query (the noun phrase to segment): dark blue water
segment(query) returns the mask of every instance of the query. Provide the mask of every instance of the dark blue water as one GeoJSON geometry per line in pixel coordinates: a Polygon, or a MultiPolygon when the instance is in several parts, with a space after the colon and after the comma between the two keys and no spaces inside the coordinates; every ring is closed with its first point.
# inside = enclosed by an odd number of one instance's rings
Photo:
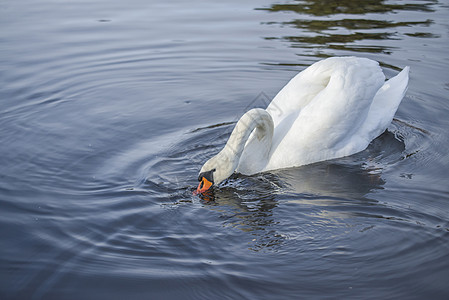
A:
{"type": "Polygon", "coordinates": [[[449,96],[449,1],[436,1],[246,1],[95,1],[5,0],[0,3],[0,299],[444,299],[449,298],[449,96]],[[364,151],[353,156],[317,164],[250,176],[234,175],[209,197],[192,196],[200,166],[223,147],[236,119],[250,107],[264,107],[289,79],[312,63],[328,56],[358,55],[379,61],[388,78],[407,65],[411,67],[410,87],[389,129],[364,151]]]}

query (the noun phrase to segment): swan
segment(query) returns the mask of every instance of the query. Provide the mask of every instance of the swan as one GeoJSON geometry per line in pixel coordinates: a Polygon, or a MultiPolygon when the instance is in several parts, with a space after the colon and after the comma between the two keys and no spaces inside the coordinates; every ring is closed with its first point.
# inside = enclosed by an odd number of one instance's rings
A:
{"type": "Polygon", "coordinates": [[[292,78],[273,99],[266,109],[254,108],[245,113],[236,124],[224,148],[202,166],[198,176],[199,183],[196,193],[203,193],[211,187],[222,182],[235,172],[247,175],[278,169],[294,167],[351,155],[364,150],[372,140],[384,132],[393,119],[395,113],[408,87],[409,67],[405,67],[399,74],[385,82],[385,76],[377,62],[366,58],[354,57],[333,57],[316,62],[292,78]]]}

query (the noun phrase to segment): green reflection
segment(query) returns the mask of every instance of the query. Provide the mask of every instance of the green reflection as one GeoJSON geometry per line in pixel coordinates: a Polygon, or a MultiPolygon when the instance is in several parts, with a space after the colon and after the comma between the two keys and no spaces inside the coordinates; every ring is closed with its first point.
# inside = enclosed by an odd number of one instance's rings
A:
{"type": "Polygon", "coordinates": [[[295,20],[291,22],[286,22],[282,24],[292,25],[298,28],[300,28],[315,32],[320,32],[324,30],[336,30],[340,28],[344,28],[350,30],[361,30],[378,29],[391,28],[403,26],[408,26],[421,25],[428,26],[433,23],[431,20],[411,22],[398,22],[382,20],[360,19],[344,19],[340,20],[295,20]]]}
{"type": "Polygon", "coordinates": [[[439,2],[435,0],[422,3],[412,3],[390,4],[385,4],[385,1],[381,0],[363,0],[359,1],[355,0],[306,0],[304,1],[296,1],[298,4],[275,4],[266,9],[273,12],[284,11],[288,11],[317,16],[325,16],[337,14],[357,14],[380,13],[386,13],[401,10],[428,12],[433,12],[431,5],[439,2]]]}
{"type": "Polygon", "coordinates": [[[295,13],[295,20],[284,22],[268,22],[267,24],[277,24],[298,29],[298,33],[293,35],[278,37],[265,37],[265,39],[288,41],[293,48],[312,49],[319,53],[321,49],[331,49],[341,51],[379,53],[389,54],[395,47],[383,42],[374,42],[381,41],[401,39],[405,37],[430,38],[438,38],[439,36],[422,30],[430,27],[434,23],[429,17],[438,1],[432,0],[415,3],[411,1],[404,1],[399,3],[388,3],[382,0],[357,1],[351,0],[338,1],[322,0],[308,0],[285,4],[274,4],[267,8],[260,8],[270,12],[284,12],[295,13]],[[414,19],[399,13],[403,11],[411,11],[423,13],[414,15],[414,19]],[[423,20],[415,20],[424,14],[423,20]],[[410,29],[416,33],[409,33],[410,29]]]}

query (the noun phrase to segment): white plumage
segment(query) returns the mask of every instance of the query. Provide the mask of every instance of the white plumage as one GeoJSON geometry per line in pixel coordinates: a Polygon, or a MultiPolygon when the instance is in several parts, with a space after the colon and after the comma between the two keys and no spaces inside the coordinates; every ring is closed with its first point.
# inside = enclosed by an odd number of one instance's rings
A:
{"type": "Polygon", "coordinates": [[[350,155],[365,149],[371,141],[382,133],[390,123],[407,89],[409,68],[407,67],[395,77],[385,82],[385,77],[377,62],[365,58],[349,57],[334,57],[317,62],[295,76],[276,96],[265,110],[259,109],[250,110],[240,119],[223,150],[204,164],[200,173],[215,169],[214,176],[216,185],[236,171],[248,175],[270,170],[304,165],[350,155]]]}

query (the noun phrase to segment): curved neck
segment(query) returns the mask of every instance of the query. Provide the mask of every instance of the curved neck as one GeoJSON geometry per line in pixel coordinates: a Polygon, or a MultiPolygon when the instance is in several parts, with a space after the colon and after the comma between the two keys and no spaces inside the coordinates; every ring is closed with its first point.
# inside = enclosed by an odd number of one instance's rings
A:
{"type": "Polygon", "coordinates": [[[229,158],[232,162],[233,173],[239,163],[241,155],[250,136],[255,128],[254,138],[267,145],[266,149],[261,149],[268,153],[264,153],[267,155],[270,150],[274,127],[271,115],[265,110],[259,108],[255,108],[244,114],[237,123],[229,139],[224,148],[221,152],[229,158]]]}

